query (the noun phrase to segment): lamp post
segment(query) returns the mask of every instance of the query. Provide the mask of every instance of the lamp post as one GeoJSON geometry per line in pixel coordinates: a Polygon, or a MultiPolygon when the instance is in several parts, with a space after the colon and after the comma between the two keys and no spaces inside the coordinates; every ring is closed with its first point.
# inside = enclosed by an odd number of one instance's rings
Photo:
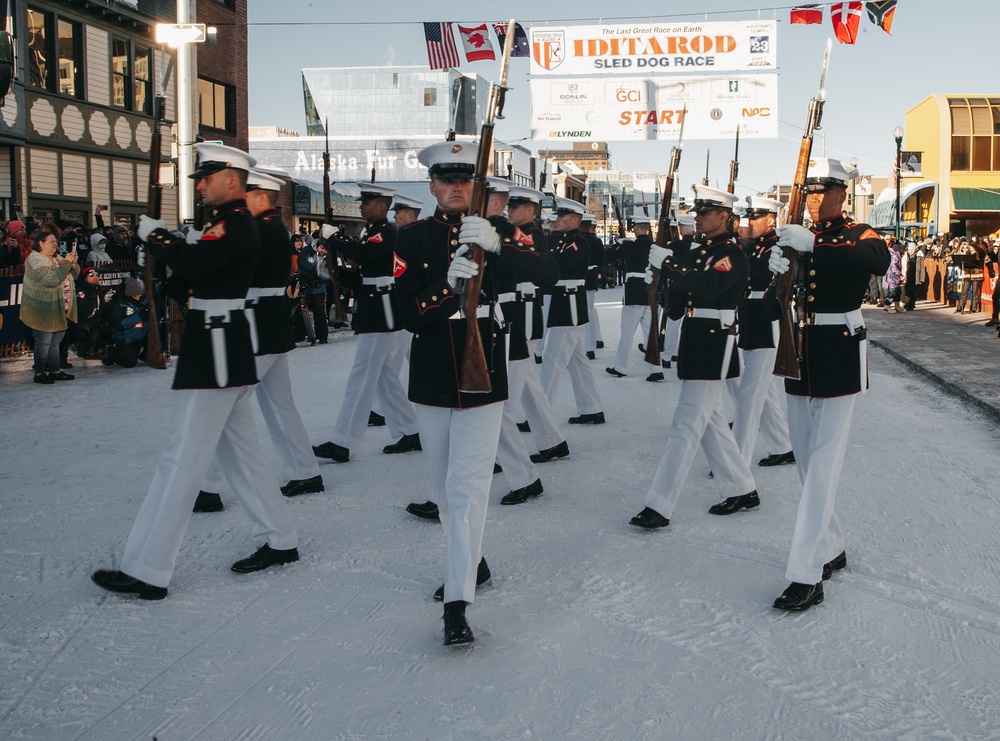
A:
{"type": "Polygon", "coordinates": [[[892,131],[896,146],[896,187],[895,210],[895,238],[896,242],[900,242],[900,214],[901,168],[901,148],[904,132],[902,127],[898,126],[892,131]]]}
{"type": "MultiPolygon", "coordinates": [[[[852,208],[852,215],[855,221],[861,221],[856,199],[856,183],[857,173],[856,171],[852,180],[852,196],[851,200],[852,208]]],[[[853,170],[857,170],[859,162],[858,157],[854,156],[849,160],[853,170]]]]}

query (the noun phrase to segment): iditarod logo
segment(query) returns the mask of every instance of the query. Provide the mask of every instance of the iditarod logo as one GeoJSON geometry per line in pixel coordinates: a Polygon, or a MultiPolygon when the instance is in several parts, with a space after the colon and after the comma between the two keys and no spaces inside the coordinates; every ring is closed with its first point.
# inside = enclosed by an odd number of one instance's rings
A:
{"type": "Polygon", "coordinates": [[[547,70],[553,70],[563,62],[565,57],[565,33],[561,31],[533,31],[532,35],[533,47],[533,57],[537,64],[547,70]]]}

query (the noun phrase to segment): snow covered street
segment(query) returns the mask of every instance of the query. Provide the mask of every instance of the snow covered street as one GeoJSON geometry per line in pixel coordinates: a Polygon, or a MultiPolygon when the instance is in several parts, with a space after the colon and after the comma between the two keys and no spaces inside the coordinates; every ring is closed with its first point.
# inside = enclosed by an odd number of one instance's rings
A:
{"type": "MultiPolygon", "coordinates": [[[[706,510],[720,498],[700,452],[668,529],[646,532],[627,524],[642,507],[677,397],[680,382],[647,383],[637,349],[627,378],[608,376],[618,341],[621,288],[597,294],[605,345],[593,362],[608,424],[564,427],[572,455],[538,467],[545,493],[517,507],[498,506],[508,487],[502,474],[495,476],[483,547],[494,577],[467,612],[477,642],[464,650],[441,646],[441,605],[430,598],[444,576],[441,528],[406,514],[405,504],[428,499],[428,471],[420,453],[385,455],[386,428],[371,428],[349,463],[321,465],[327,491],[287,500],[299,530],[301,562],[249,575],[231,573],[230,564],[254,552],[249,524],[232,495],[224,491],[225,512],[193,515],[166,600],[150,602],[108,594],[89,581],[92,570],[115,567],[169,431],[172,370],[110,368],[74,357],[76,381],[43,387],[31,383],[29,359],[0,363],[0,404],[6,429],[0,487],[0,739],[856,739],[996,738],[1000,722],[996,669],[1000,658],[1000,543],[998,434],[989,418],[943,393],[881,349],[870,349],[871,390],[858,401],[836,509],[847,538],[847,568],[825,583],[826,602],[798,615],[770,606],[781,590],[800,486],[794,467],[752,468],[763,505],[752,511],[716,518],[706,510]]],[[[355,340],[341,331],[325,346],[301,347],[290,355],[295,396],[313,444],[328,440],[342,398],[355,340]]],[[[577,412],[567,377],[554,407],[561,423],[577,412]]],[[[271,440],[259,425],[261,445],[270,452],[271,440]]]]}

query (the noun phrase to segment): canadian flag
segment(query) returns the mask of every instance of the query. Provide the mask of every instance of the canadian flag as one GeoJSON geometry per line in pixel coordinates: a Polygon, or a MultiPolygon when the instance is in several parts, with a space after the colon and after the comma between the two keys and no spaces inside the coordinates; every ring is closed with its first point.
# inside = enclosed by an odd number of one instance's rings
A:
{"type": "Polygon", "coordinates": [[[465,56],[469,62],[484,60],[496,60],[486,22],[478,26],[470,28],[461,25],[457,26],[463,45],[465,56]]]}
{"type": "Polygon", "coordinates": [[[860,22],[863,10],[863,2],[857,2],[832,3],[830,10],[830,18],[838,41],[842,44],[849,44],[853,45],[856,41],[860,22]]]}

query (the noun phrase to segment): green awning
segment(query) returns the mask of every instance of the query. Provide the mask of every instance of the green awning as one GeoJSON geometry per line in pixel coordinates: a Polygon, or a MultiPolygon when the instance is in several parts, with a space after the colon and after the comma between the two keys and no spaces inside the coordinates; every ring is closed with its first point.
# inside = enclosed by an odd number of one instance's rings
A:
{"type": "Polygon", "coordinates": [[[1000,212],[1000,189],[966,188],[951,188],[955,212],[1000,212]]]}

